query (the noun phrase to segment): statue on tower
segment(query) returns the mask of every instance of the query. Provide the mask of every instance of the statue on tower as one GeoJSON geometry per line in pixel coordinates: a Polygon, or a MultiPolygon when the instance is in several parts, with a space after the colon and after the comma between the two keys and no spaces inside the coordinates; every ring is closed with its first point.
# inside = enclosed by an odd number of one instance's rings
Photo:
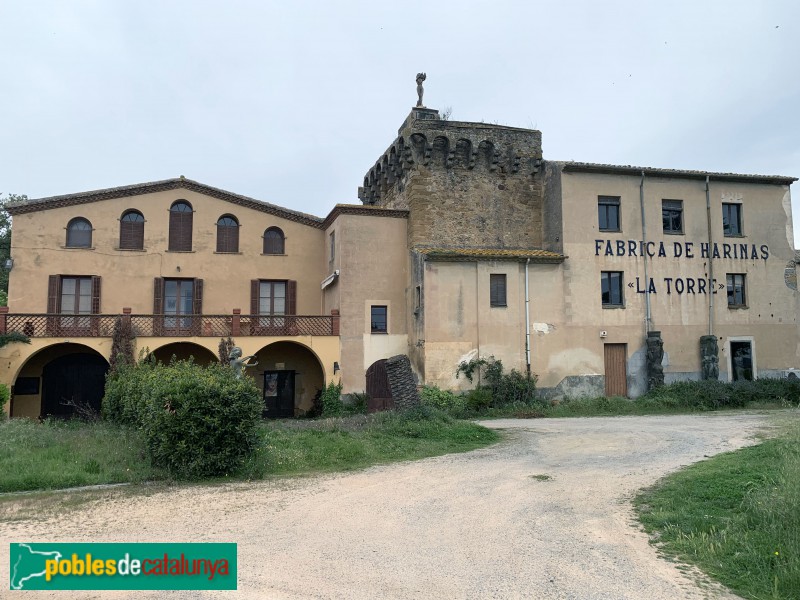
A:
{"type": "Polygon", "coordinates": [[[418,99],[416,107],[423,107],[423,100],[422,102],[424,92],[423,83],[426,79],[426,73],[418,73],[416,77],[417,89],[418,99]]]}

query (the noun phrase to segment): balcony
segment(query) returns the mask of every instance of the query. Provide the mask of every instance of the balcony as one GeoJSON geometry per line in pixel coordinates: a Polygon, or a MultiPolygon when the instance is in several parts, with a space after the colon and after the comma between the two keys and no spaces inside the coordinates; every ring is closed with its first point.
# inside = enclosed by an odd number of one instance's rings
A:
{"type": "Polygon", "coordinates": [[[31,338],[58,337],[111,337],[117,319],[129,319],[135,337],[195,337],[288,336],[339,336],[339,314],[335,309],[331,315],[308,316],[286,315],[241,315],[237,308],[229,315],[173,315],[131,314],[127,308],[120,314],[75,315],[55,314],[9,313],[7,307],[0,307],[0,334],[15,332],[23,334],[31,338]]]}

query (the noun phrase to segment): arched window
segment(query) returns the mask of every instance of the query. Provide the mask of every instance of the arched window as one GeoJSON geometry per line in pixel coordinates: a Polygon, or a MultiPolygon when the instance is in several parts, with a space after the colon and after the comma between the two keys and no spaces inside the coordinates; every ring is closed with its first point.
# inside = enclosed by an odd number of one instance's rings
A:
{"type": "Polygon", "coordinates": [[[222,215],[217,222],[217,252],[225,252],[234,253],[239,251],[239,224],[236,218],[230,215],[222,215]]]}
{"type": "Polygon", "coordinates": [[[66,247],[89,248],[92,246],[92,226],[90,222],[83,218],[80,217],[72,219],[67,226],[66,247]]]}
{"type": "Polygon", "coordinates": [[[263,254],[285,254],[285,238],[281,229],[276,227],[270,227],[265,232],[263,238],[263,254]]]}
{"type": "Polygon", "coordinates": [[[138,250],[143,249],[144,237],[144,218],[142,214],[135,210],[129,210],[124,212],[120,220],[120,234],[119,249],[138,250]]]}
{"type": "Polygon", "coordinates": [[[190,204],[184,200],[178,200],[172,204],[170,208],[169,239],[168,250],[173,251],[191,251],[192,247],[193,210],[190,204]]]}

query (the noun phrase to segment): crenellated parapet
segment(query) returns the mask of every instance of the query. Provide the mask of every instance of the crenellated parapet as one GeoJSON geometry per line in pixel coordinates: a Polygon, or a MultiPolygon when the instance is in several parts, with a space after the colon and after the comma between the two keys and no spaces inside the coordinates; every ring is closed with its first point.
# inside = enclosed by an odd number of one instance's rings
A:
{"type": "Polygon", "coordinates": [[[359,199],[365,204],[379,204],[393,191],[402,192],[408,174],[415,169],[450,171],[479,171],[502,178],[513,177],[533,177],[539,170],[542,162],[541,135],[539,131],[479,123],[449,121],[441,119],[438,112],[431,109],[415,108],[398,132],[398,136],[381,157],[364,177],[364,184],[358,190],[359,199]]]}

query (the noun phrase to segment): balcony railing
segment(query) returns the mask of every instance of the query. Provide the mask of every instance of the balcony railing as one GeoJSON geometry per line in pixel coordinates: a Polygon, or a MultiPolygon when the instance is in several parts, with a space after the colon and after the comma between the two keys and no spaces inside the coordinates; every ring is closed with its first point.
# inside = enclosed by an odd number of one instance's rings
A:
{"type": "Polygon", "coordinates": [[[228,315],[170,315],[136,314],[132,313],[85,315],[9,313],[0,306],[0,333],[18,332],[32,338],[49,337],[111,337],[117,318],[129,319],[135,337],[157,337],[298,336],[339,336],[339,312],[334,310],[330,316],[264,315],[242,315],[236,311],[228,315]]]}

